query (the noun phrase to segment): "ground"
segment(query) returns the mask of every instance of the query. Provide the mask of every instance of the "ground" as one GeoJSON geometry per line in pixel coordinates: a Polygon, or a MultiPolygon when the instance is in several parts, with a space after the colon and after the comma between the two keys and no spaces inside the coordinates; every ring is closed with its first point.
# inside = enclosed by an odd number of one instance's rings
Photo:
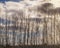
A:
{"type": "Polygon", "coordinates": [[[60,48],[60,45],[49,45],[47,46],[48,45],[44,45],[32,46],[9,46],[5,47],[1,45],[0,44],[0,48],[60,48]]]}

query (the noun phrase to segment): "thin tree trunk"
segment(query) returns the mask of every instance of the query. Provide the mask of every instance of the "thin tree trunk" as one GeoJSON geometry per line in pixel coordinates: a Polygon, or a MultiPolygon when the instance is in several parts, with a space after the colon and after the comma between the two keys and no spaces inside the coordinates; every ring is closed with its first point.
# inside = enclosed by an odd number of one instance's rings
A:
{"type": "Polygon", "coordinates": [[[27,38],[27,44],[29,44],[29,21],[28,23],[27,27],[28,26],[27,32],[27,36],[28,40],[27,38]]]}
{"type": "Polygon", "coordinates": [[[26,26],[26,22],[25,20],[24,27],[24,44],[25,46],[26,34],[26,28],[25,24],[26,26]]]}
{"type": "Polygon", "coordinates": [[[55,43],[55,14],[54,16],[54,45],[55,43]]]}
{"type": "Polygon", "coordinates": [[[51,16],[51,45],[52,43],[52,14],[51,16]]]}
{"type": "Polygon", "coordinates": [[[34,26],[34,23],[32,21],[32,25],[31,28],[32,26],[31,35],[31,45],[33,45],[32,40],[33,42],[33,36],[32,35],[34,34],[32,34],[34,26]]]}
{"type": "MultiPolygon", "coordinates": [[[[22,20],[21,18],[20,29],[20,33],[22,33],[22,29],[21,28],[22,24],[22,20]]],[[[22,44],[21,40],[22,42],[21,36],[22,38],[22,34],[19,35],[21,35],[19,41],[20,46],[22,44]]]]}
{"type": "Polygon", "coordinates": [[[46,18],[44,16],[44,24],[43,35],[43,44],[46,44],[46,40],[47,28],[46,18]]]}
{"type": "Polygon", "coordinates": [[[8,43],[7,36],[7,13],[6,15],[6,48],[8,43]]]}

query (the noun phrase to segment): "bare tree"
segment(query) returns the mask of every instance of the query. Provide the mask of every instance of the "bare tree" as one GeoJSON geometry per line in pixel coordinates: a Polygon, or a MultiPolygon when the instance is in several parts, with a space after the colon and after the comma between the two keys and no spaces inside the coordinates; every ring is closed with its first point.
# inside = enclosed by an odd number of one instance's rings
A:
{"type": "Polygon", "coordinates": [[[16,32],[18,29],[18,18],[19,18],[16,12],[15,13],[12,17],[14,22],[13,29],[13,46],[15,46],[15,41],[16,33],[18,32],[16,32]]]}
{"type": "Polygon", "coordinates": [[[47,14],[49,19],[49,13],[50,9],[53,9],[53,4],[49,3],[45,3],[43,4],[42,5],[42,6],[37,8],[37,11],[45,15],[44,18],[44,24],[43,35],[43,43],[44,45],[44,41],[46,43],[45,41],[47,41],[47,20],[46,16],[47,14]]]}

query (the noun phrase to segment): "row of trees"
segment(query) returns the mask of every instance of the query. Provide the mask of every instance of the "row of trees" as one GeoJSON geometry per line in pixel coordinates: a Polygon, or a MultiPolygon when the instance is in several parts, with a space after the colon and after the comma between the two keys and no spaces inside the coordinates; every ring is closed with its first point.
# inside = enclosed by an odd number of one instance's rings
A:
{"type": "Polygon", "coordinates": [[[8,12],[6,15],[6,22],[5,26],[1,25],[3,26],[0,26],[1,30],[0,28],[0,32],[2,32],[0,35],[1,35],[0,40],[1,44],[8,45],[14,45],[12,46],[19,45],[36,45],[47,44],[51,44],[49,45],[54,44],[60,44],[60,40],[59,42],[60,38],[60,34],[59,36],[60,32],[59,34],[60,30],[60,25],[58,24],[60,24],[58,19],[57,18],[59,17],[59,13],[60,9],[55,8],[55,10],[52,4],[48,3],[44,4],[40,7],[38,7],[37,12],[38,13],[39,11],[41,15],[42,13],[43,18],[29,18],[29,15],[27,19],[24,13],[23,12],[23,11],[20,10],[18,13],[18,11],[14,11],[14,13],[11,17],[12,21],[13,21],[12,26],[10,23],[9,25],[7,21],[9,18],[7,16],[8,12]]]}
{"type": "Polygon", "coordinates": [[[59,38],[60,39],[59,33],[60,31],[59,32],[60,29],[57,28],[60,28],[56,26],[60,26],[58,23],[60,22],[60,20],[57,18],[60,18],[59,15],[60,17],[60,8],[56,8],[52,5],[54,4],[48,3],[46,3],[41,6],[43,7],[38,7],[37,11],[43,14],[44,18],[44,27],[45,25],[43,32],[44,30],[43,34],[45,34],[44,37],[43,42],[46,43],[48,42],[48,44],[60,44],[59,38]],[[50,30],[47,29],[50,28],[50,30]],[[49,18],[50,18],[50,19],[49,20],[49,18]],[[49,28],[49,26],[50,26],[50,27],[49,28]],[[50,35],[49,36],[49,34],[50,34],[50,35]],[[51,41],[48,41],[49,40],[51,41]]]}

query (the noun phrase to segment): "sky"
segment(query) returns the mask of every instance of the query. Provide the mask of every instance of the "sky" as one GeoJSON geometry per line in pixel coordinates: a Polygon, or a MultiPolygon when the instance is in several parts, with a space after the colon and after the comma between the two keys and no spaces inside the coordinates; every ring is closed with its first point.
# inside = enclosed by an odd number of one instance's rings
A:
{"type": "Polygon", "coordinates": [[[17,2],[22,1],[20,0],[0,0],[0,2],[12,1],[17,2]]]}

